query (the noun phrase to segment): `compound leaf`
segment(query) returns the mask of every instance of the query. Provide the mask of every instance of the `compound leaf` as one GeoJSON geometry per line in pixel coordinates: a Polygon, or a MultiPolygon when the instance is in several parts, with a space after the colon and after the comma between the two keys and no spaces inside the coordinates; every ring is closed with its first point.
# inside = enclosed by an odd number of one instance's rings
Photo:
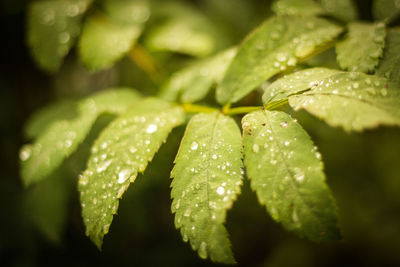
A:
{"type": "Polygon", "coordinates": [[[341,236],[337,227],[336,207],[325,180],[320,154],[304,129],[287,114],[283,112],[273,111],[257,111],[246,115],[242,121],[243,129],[245,164],[248,176],[251,180],[252,189],[256,192],[260,203],[266,206],[268,211],[275,221],[281,222],[286,229],[293,231],[314,241],[338,240],[341,236]]]}
{"type": "Polygon", "coordinates": [[[231,48],[220,53],[210,58],[203,60],[175,73],[164,88],[161,94],[163,98],[174,102],[178,97],[179,94],[181,94],[180,98],[183,103],[187,103],[199,101],[205,97],[214,83],[219,83],[226,70],[226,69],[234,56],[236,52],[236,48],[231,48]]]}
{"type": "Polygon", "coordinates": [[[200,257],[205,258],[209,257],[213,262],[228,263],[233,263],[234,259],[231,250],[227,232],[223,224],[226,219],[226,211],[230,209],[239,192],[242,181],[242,148],[240,131],[234,120],[219,113],[195,115],[189,122],[177,156],[175,160],[175,166],[171,174],[173,178],[171,195],[173,199],[172,210],[175,214],[175,226],[180,229],[184,241],[190,241],[193,250],[197,250],[200,257]]]}
{"type": "Polygon", "coordinates": [[[278,15],[296,15],[311,16],[315,15],[322,14],[325,12],[320,5],[316,2],[312,0],[276,0],[272,5],[272,10],[278,15]]]}
{"type": "Polygon", "coordinates": [[[88,18],[84,25],[82,34],[79,43],[79,54],[82,61],[89,70],[99,70],[110,67],[116,61],[123,57],[129,51],[140,35],[142,31],[142,25],[137,23],[123,24],[116,22],[112,18],[101,15],[93,15],[92,17],[88,18]]]}
{"type": "Polygon", "coordinates": [[[120,113],[124,111],[138,99],[138,94],[131,90],[125,89],[121,90],[114,90],[102,92],[82,100],[77,103],[78,107],[76,117],[56,121],[47,127],[38,137],[33,145],[26,145],[21,149],[20,156],[22,163],[22,168],[21,172],[24,183],[27,185],[37,182],[45,178],[55,170],[63,161],[75,151],[80,143],[85,139],[97,117],[104,112],[115,113],[120,113]]]}
{"type": "Polygon", "coordinates": [[[379,58],[383,55],[383,51],[385,44],[385,37],[386,35],[384,23],[378,23],[374,24],[368,23],[350,23],[348,25],[349,31],[346,37],[336,44],[337,61],[342,69],[353,71],[365,72],[365,73],[373,71],[379,62],[379,58]]]}
{"type": "Polygon", "coordinates": [[[341,32],[341,28],[325,20],[313,17],[287,16],[270,18],[251,34],[242,45],[228,68],[222,81],[217,89],[216,96],[219,103],[224,104],[230,102],[235,102],[239,100],[265,81],[288,67],[296,65],[298,61],[303,60],[313,54],[318,52],[337,36],[341,32]]]}
{"type": "Polygon", "coordinates": [[[39,66],[44,70],[50,72],[54,72],[58,70],[65,56],[74,44],[76,39],[80,32],[82,15],[87,9],[92,0],[69,0],[65,1],[55,0],[50,1],[42,1],[34,2],[29,9],[28,14],[28,31],[27,35],[28,44],[31,50],[33,57],[39,66]]]}
{"type": "MultiPolygon", "coordinates": [[[[288,96],[289,104],[296,110],[302,108],[324,120],[330,125],[343,127],[347,131],[360,131],[382,125],[400,125],[400,91],[396,88],[384,78],[377,76],[354,72],[344,72],[336,70],[320,68],[313,68],[304,70],[288,75],[271,85],[271,89],[277,94],[279,94],[279,89],[286,94],[290,94],[285,87],[290,84],[290,90],[297,91],[307,91],[300,94],[293,94],[288,96]]],[[[264,93],[268,95],[270,88],[264,93]]]]}
{"type": "Polygon", "coordinates": [[[383,76],[389,79],[395,83],[400,87],[400,32],[395,30],[389,30],[387,33],[386,45],[384,50],[383,57],[380,62],[376,71],[376,74],[383,76]]]}
{"type": "Polygon", "coordinates": [[[104,129],[93,146],[91,155],[88,162],[87,168],[79,178],[79,187],[82,210],[82,214],[86,228],[86,233],[100,250],[104,235],[108,233],[113,217],[118,208],[119,200],[132,182],[136,179],[138,172],[143,172],[149,162],[165,140],[172,129],[184,122],[184,113],[182,109],[158,99],[147,99],[138,103],[104,129]]]}
{"type": "Polygon", "coordinates": [[[400,15],[400,2],[397,0],[374,0],[373,5],[373,13],[374,17],[378,20],[386,20],[390,21],[394,19],[398,16],[400,15]]]}
{"type": "Polygon", "coordinates": [[[320,0],[318,1],[321,5],[326,11],[326,12],[334,17],[346,22],[356,20],[358,16],[358,12],[357,11],[356,6],[353,0],[320,0]]]}

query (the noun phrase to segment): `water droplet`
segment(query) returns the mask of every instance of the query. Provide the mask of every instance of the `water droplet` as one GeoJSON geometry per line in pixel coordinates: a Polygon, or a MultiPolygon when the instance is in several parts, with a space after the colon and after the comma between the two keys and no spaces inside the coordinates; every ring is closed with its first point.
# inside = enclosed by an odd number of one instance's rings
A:
{"type": "Polygon", "coordinates": [[[296,180],[296,181],[301,182],[304,180],[305,176],[304,172],[300,169],[299,168],[295,168],[295,172],[294,177],[296,180]]]}
{"type": "Polygon", "coordinates": [[[136,148],[132,146],[132,148],[131,146],[129,150],[131,153],[135,153],[137,150],[137,148],[136,148]]]}
{"type": "Polygon", "coordinates": [[[276,58],[279,62],[283,62],[287,60],[287,55],[283,53],[278,53],[276,57],[276,58]]]}
{"type": "Polygon", "coordinates": [[[107,142],[103,142],[101,145],[102,150],[103,149],[107,148],[108,145],[107,142]]]}
{"type": "Polygon", "coordinates": [[[382,96],[386,96],[387,94],[388,93],[386,88],[382,88],[380,91],[382,96]]]}
{"type": "Polygon", "coordinates": [[[132,171],[128,169],[124,169],[120,171],[118,175],[118,183],[121,184],[125,182],[131,175],[132,171]]]}
{"type": "Polygon", "coordinates": [[[281,127],[286,128],[288,126],[288,122],[281,122],[280,125],[281,127]]]}
{"type": "Polygon", "coordinates": [[[96,168],[97,172],[99,172],[100,173],[106,170],[112,162],[112,160],[107,160],[109,161],[106,161],[99,165],[97,169],[96,168]]]}
{"type": "Polygon", "coordinates": [[[338,90],[336,89],[331,92],[336,95],[338,94],[338,90]]]}
{"type": "Polygon", "coordinates": [[[352,85],[354,89],[355,89],[359,88],[359,84],[356,82],[354,83],[352,84],[354,85],[352,85]]]}
{"type": "Polygon", "coordinates": [[[185,217],[189,217],[191,214],[191,209],[189,208],[185,211],[184,215],[185,217]]]}
{"type": "Polygon", "coordinates": [[[198,143],[194,141],[195,142],[192,142],[191,146],[191,150],[197,150],[198,146],[198,143]]]}
{"type": "Polygon", "coordinates": [[[252,149],[254,153],[258,153],[260,149],[258,144],[253,144],[252,149]]]}
{"type": "Polygon", "coordinates": [[[32,153],[32,146],[30,145],[25,145],[25,147],[24,145],[20,151],[19,156],[19,157],[21,161],[25,161],[29,159],[31,157],[32,153]]]}
{"type": "Polygon", "coordinates": [[[290,141],[285,141],[284,144],[285,146],[289,146],[290,145],[290,141]]]}
{"type": "Polygon", "coordinates": [[[148,133],[152,133],[156,132],[158,128],[156,124],[151,124],[147,127],[146,132],[148,133]]]}
{"type": "Polygon", "coordinates": [[[225,188],[221,186],[219,186],[216,191],[217,191],[217,194],[222,195],[225,193],[225,188]]]}
{"type": "Polygon", "coordinates": [[[63,44],[67,43],[70,39],[70,34],[67,32],[63,32],[61,33],[60,33],[58,38],[60,43],[63,44]]]}

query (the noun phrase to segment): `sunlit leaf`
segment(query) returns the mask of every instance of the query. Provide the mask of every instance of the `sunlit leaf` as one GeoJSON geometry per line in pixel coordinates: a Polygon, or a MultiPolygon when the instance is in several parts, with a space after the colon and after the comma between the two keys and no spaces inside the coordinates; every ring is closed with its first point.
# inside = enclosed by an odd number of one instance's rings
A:
{"type": "Polygon", "coordinates": [[[400,15],[400,2],[397,0],[374,0],[373,3],[373,14],[376,19],[381,20],[385,20],[385,19],[390,21],[394,19],[400,15]]]}
{"type": "Polygon", "coordinates": [[[33,56],[38,65],[44,70],[50,72],[54,72],[58,70],[64,58],[74,44],[76,39],[80,32],[82,15],[87,9],[92,0],[69,0],[65,1],[55,0],[51,1],[37,1],[32,4],[28,12],[28,28],[27,39],[33,56]]]}
{"type": "Polygon", "coordinates": [[[282,93],[288,95],[292,95],[288,99],[290,104],[295,110],[304,109],[318,117],[326,121],[329,125],[342,127],[347,131],[361,131],[365,129],[373,128],[379,125],[400,125],[400,91],[382,77],[355,72],[344,72],[335,70],[320,68],[314,68],[301,71],[288,75],[272,84],[271,88],[267,88],[265,95],[278,94],[282,93]],[[303,94],[293,94],[290,92],[297,92],[307,90],[303,94]]]}
{"type": "Polygon", "coordinates": [[[79,44],[79,53],[82,61],[89,70],[98,70],[110,67],[116,61],[123,57],[131,48],[138,38],[142,31],[142,27],[141,24],[124,24],[118,23],[108,17],[99,15],[95,15],[87,19],[85,23],[79,44]]]}
{"type": "Polygon", "coordinates": [[[139,172],[143,172],[168,135],[173,128],[183,123],[184,119],[183,110],[168,103],[157,99],[147,99],[138,103],[104,129],[93,146],[87,168],[79,179],[79,187],[83,218],[86,228],[86,233],[97,246],[101,248],[103,237],[108,232],[113,219],[113,215],[117,213],[119,200],[132,182],[136,179],[139,172]]]}
{"type": "Polygon", "coordinates": [[[348,25],[349,31],[347,36],[336,44],[337,60],[342,69],[353,71],[365,72],[365,73],[373,71],[378,64],[379,60],[383,53],[383,49],[385,45],[385,38],[386,34],[385,29],[385,25],[382,23],[370,24],[372,23],[351,23],[348,25]]]}
{"type": "Polygon", "coordinates": [[[325,47],[341,32],[341,28],[325,20],[313,17],[287,16],[273,17],[268,20],[257,29],[251,33],[239,49],[227,70],[225,75],[217,90],[216,96],[219,103],[224,104],[230,102],[235,102],[239,100],[265,81],[274,75],[292,66],[294,66],[300,61],[320,51],[325,47]]]}
{"type": "Polygon", "coordinates": [[[226,69],[234,56],[236,52],[236,48],[231,48],[220,53],[210,58],[203,60],[175,73],[168,82],[161,93],[162,98],[174,101],[180,96],[181,101],[185,103],[198,101],[204,98],[214,84],[219,83],[226,70],[226,69]]]}
{"type": "Polygon", "coordinates": [[[346,22],[356,20],[358,16],[358,14],[356,6],[354,2],[354,0],[318,0],[318,1],[325,10],[331,15],[341,20],[346,22]]]}
{"type": "Polygon", "coordinates": [[[298,15],[311,16],[315,15],[322,14],[325,12],[320,5],[316,2],[312,0],[276,0],[272,5],[272,10],[278,15],[298,15]]]}
{"type": "Polygon", "coordinates": [[[389,30],[387,34],[386,44],[384,50],[383,57],[380,62],[376,71],[376,74],[384,76],[394,82],[400,87],[400,31],[394,30],[389,30]]]}
{"type": "Polygon", "coordinates": [[[226,219],[226,211],[232,207],[233,202],[239,193],[242,182],[241,137],[239,129],[234,120],[219,113],[194,115],[188,125],[177,156],[175,160],[175,166],[171,174],[173,178],[171,195],[173,199],[172,210],[175,214],[175,226],[180,229],[184,241],[189,241],[193,250],[197,250],[200,258],[210,258],[213,262],[228,263],[233,263],[234,259],[231,250],[227,231],[223,225],[226,219]]]}
{"type": "Polygon", "coordinates": [[[283,112],[271,111],[256,111],[245,116],[242,121],[243,130],[245,163],[248,176],[251,180],[252,189],[256,192],[259,200],[266,208],[275,221],[281,222],[286,229],[291,230],[314,241],[337,240],[341,238],[337,227],[336,208],[332,197],[326,184],[320,155],[309,136],[298,123],[293,120],[289,115],[283,112]]]}
{"type": "Polygon", "coordinates": [[[133,1],[129,0],[106,0],[102,3],[106,12],[113,20],[122,24],[141,24],[147,21],[151,15],[151,11],[147,0],[137,0],[133,1]]]}
{"type": "Polygon", "coordinates": [[[82,100],[78,104],[77,113],[75,117],[56,121],[50,125],[40,134],[35,142],[31,145],[25,145],[20,152],[20,158],[22,162],[22,168],[21,172],[24,183],[27,185],[37,182],[45,178],[50,174],[70,155],[75,151],[80,143],[85,139],[97,117],[104,112],[115,113],[122,113],[138,99],[138,94],[131,90],[126,89],[124,90],[114,90],[102,92],[82,100]]]}

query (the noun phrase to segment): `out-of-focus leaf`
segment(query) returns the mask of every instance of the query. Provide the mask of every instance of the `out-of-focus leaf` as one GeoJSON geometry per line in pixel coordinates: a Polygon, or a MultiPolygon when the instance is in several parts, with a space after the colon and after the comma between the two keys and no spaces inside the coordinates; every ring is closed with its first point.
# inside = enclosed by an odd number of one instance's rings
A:
{"type": "Polygon", "coordinates": [[[373,13],[374,17],[378,20],[386,20],[390,21],[394,19],[400,15],[400,1],[396,0],[374,0],[373,5],[373,13]]]}
{"type": "Polygon", "coordinates": [[[220,82],[229,64],[236,53],[236,48],[231,48],[220,53],[210,58],[203,60],[175,73],[168,82],[161,93],[161,97],[174,102],[180,96],[181,101],[185,103],[199,101],[205,97],[213,85],[220,82]]]}
{"type": "Polygon", "coordinates": [[[22,162],[21,173],[24,183],[27,185],[37,182],[45,178],[53,172],[63,161],[75,151],[80,143],[85,139],[97,117],[101,114],[106,112],[117,114],[123,112],[136,101],[139,97],[135,91],[126,89],[122,90],[121,89],[102,92],[82,100],[78,104],[78,109],[77,116],[69,119],[64,119],[56,121],[50,125],[40,134],[35,142],[31,145],[25,145],[20,152],[20,158],[22,162]]]}
{"type": "Polygon", "coordinates": [[[218,88],[215,96],[220,104],[225,104],[229,102],[235,102],[239,100],[265,81],[274,75],[292,66],[294,66],[300,61],[318,52],[328,45],[341,31],[340,27],[325,20],[313,17],[289,16],[271,17],[251,34],[238,50],[218,88]]]}
{"type": "Polygon", "coordinates": [[[122,24],[141,24],[145,22],[150,18],[151,12],[149,4],[147,0],[134,0],[136,1],[128,0],[107,0],[102,3],[106,12],[113,20],[122,24]]]}
{"type": "Polygon", "coordinates": [[[387,34],[386,44],[384,50],[383,57],[379,63],[378,67],[376,71],[376,74],[384,76],[394,82],[400,87],[400,31],[394,30],[389,30],[387,34]]]}
{"type": "Polygon", "coordinates": [[[39,136],[46,128],[54,122],[60,120],[66,120],[71,119],[77,116],[77,111],[76,102],[67,100],[65,101],[55,102],[39,110],[32,115],[27,122],[24,129],[26,137],[31,138],[35,138],[39,136]]]}
{"type": "Polygon", "coordinates": [[[267,88],[265,95],[288,95],[289,104],[297,111],[302,108],[325,121],[330,125],[336,127],[341,126],[347,131],[359,131],[376,127],[379,125],[400,125],[400,91],[382,77],[355,72],[344,72],[335,70],[320,68],[314,68],[301,71],[288,75],[272,84],[271,88],[267,88]],[[292,94],[301,91],[307,91],[301,94],[292,94]]]}
{"type": "Polygon", "coordinates": [[[82,16],[90,4],[92,0],[68,0],[64,1],[58,0],[50,1],[37,1],[32,4],[28,12],[28,35],[27,39],[33,56],[38,65],[44,70],[50,72],[54,72],[58,70],[65,56],[74,44],[77,36],[80,34],[82,16]]]}
{"type": "Polygon", "coordinates": [[[326,184],[320,155],[309,136],[300,125],[293,120],[289,115],[283,112],[271,111],[256,111],[245,116],[242,121],[245,164],[248,175],[251,180],[251,187],[256,191],[259,201],[266,206],[268,211],[275,221],[281,222],[286,229],[296,232],[299,236],[304,236],[314,241],[340,240],[340,234],[337,227],[336,208],[331,194],[326,184]]]}
{"type": "Polygon", "coordinates": [[[101,247],[104,235],[108,232],[114,215],[118,209],[119,200],[129,186],[136,178],[139,172],[143,172],[149,162],[165,140],[172,129],[184,122],[184,114],[183,110],[159,99],[147,99],[134,106],[104,129],[93,146],[87,168],[79,179],[79,189],[81,197],[82,214],[86,228],[86,233],[99,249],[101,247]]]}
{"type": "Polygon", "coordinates": [[[79,53],[82,61],[89,70],[98,70],[110,67],[113,63],[121,58],[129,51],[140,35],[142,31],[142,27],[141,24],[124,24],[118,23],[106,16],[95,15],[87,19],[85,23],[79,44],[79,53]]]}
{"type": "Polygon", "coordinates": [[[386,34],[385,29],[385,25],[382,23],[370,24],[372,23],[351,23],[348,25],[349,31],[347,36],[336,44],[337,60],[342,69],[353,71],[365,72],[365,73],[373,71],[378,64],[379,59],[382,55],[385,44],[385,38],[386,34]]]}
{"type": "Polygon", "coordinates": [[[193,250],[197,250],[200,257],[205,259],[209,257],[212,261],[222,263],[234,263],[227,231],[223,225],[226,219],[226,211],[232,207],[233,202],[239,193],[242,182],[242,145],[240,131],[234,120],[219,113],[199,114],[194,116],[189,123],[181,143],[178,154],[175,160],[175,166],[171,174],[173,179],[171,195],[173,199],[172,210],[175,214],[175,226],[181,230],[182,237],[185,242],[189,240],[193,250]]]}
{"type": "Polygon", "coordinates": [[[318,1],[321,5],[327,12],[328,13],[334,17],[346,22],[356,20],[358,16],[358,14],[356,6],[353,0],[318,0],[318,1]]]}
{"type": "Polygon", "coordinates": [[[274,12],[278,15],[295,15],[312,16],[325,13],[324,9],[316,2],[312,0],[276,0],[271,7],[274,12]]]}

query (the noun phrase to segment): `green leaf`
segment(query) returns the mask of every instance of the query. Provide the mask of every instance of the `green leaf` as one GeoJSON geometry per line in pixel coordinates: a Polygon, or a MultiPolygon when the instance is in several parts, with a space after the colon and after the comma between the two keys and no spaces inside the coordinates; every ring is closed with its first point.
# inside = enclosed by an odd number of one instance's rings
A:
{"type": "Polygon", "coordinates": [[[400,15],[400,2],[397,0],[374,0],[373,5],[373,13],[374,17],[378,20],[386,20],[391,21],[393,20],[400,15]]]}
{"type": "Polygon", "coordinates": [[[319,4],[312,0],[276,0],[272,5],[271,9],[278,15],[295,15],[312,16],[321,14],[325,13],[325,12],[319,4]]]}
{"type": "Polygon", "coordinates": [[[265,81],[274,75],[290,67],[295,66],[297,62],[305,59],[321,50],[341,32],[341,28],[325,20],[312,17],[286,16],[274,17],[268,20],[257,29],[251,33],[239,49],[235,57],[231,63],[221,83],[217,89],[216,96],[219,103],[224,104],[230,102],[235,102],[239,100],[265,81]]]}
{"type": "Polygon", "coordinates": [[[138,172],[143,172],[149,162],[165,140],[172,129],[184,122],[184,111],[179,107],[174,107],[169,103],[156,99],[146,99],[135,105],[104,129],[93,146],[87,168],[79,179],[79,187],[82,210],[82,214],[86,228],[86,233],[100,250],[104,235],[108,233],[113,217],[117,212],[119,200],[132,182],[136,179],[138,172]]]}
{"type": "Polygon", "coordinates": [[[379,58],[382,57],[385,44],[385,38],[386,34],[385,29],[385,25],[382,23],[370,24],[372,23],[351,23],[348,25],[349,31],[347,36],[336,44],[337,61],[342,69],[353,71],[365,72],[365,73],[373,71],[379,62],[379,58]]]}
{"type": "Polygon", "coordinates": [[[25,126],[24,130],[26,138],[35,138],[39,136],[44,130],[54,122],[60,120],[64,120],[71,119],[77,116],[77,107],[74,101],[63,100],[61,101],[55,102],[39,110],[32,115],[28,120],[25,126]]]}
{"type": "Polygon", "coordinates": [[[358,18],[358,14],[356,6],[353,0],[320,0],[318,1],[321,5],[327,12],[328,13],[334,17],[346,22],[352,21],[357,19],[358,18]]]}
{"type": "Polygon", "coordinates": [[[68,0],[64,1],[58,0],[51,1],[42,1],[34,2],[30,7],[28,13],[28,24],[27,41],[34,59],[43,70],[50,72],[54,72],[58,70],[64,58],[74,44],[76,39],[80,32],[82,15],[87,9],[92,0],[68,0]]]}
{"type": "Polygon", "coordinates": [[[251,187],[257,194],[260,203],[266,206],[268,211],[275,221],[281,222],[286,229],[296,232],[299,236],[304,236],[313,241],[327,241],[340,239],[340,234],[337,227],[336,208],[333,198],[326,183],[320,154],[308,135],[301,126],[286,113],[275,111],[257,111],[246,115],[242,121],[243,129],[245,164],[248,176],[251,180],[251,187]]]}
{"type": "Polygon", "coordinates": [[[220,46],[219,42],[225,42],[220,38],[221,34],[205,15],[188,5],[177,2],[169,3],[167,2],[154,5],[154,11],[159,18],[159,22],[152,27],[146,35],[144,43],[149,50],[156,51],[167,51],[180,53],[196,57],[204,57],[210,55],[220,46]]]}
{"type": "Polygon", "coordinates": [[[400,86],[400,32],[395,30],[389,30],[387,33],[386,45],[384,50],[383,57],[380,62],[376,71],[376,74],[384,76],[400,86]]]}
{"type": "Polygon", "coordinates": [[[191,120],[188,125],[177,156],[175,160],[175,166],[171,174],[173,179],[171,195],[173,199],[172,210],[175,214],[175,226],[180,229],[184,242],[189,240],[193,250],[197,250],[200,257],[204,259],[208,257],[214,262],[227,263],[234,263],[227,232],[223,224],[226,219],[226,211],[231,208],[234,201],[239,193],[242,182],[242,148],[240,131],[234,120],[219,113],[197,114],[191,120]]]}
{"type": "Polygon", "coordinates": [[[161,97],[170,101],[176,101],[179,95],[182,102],[187,103],[195,102],[203,99],[207,94],[213,85],[220,82],[228,66],[236,52],[236,48],[232,48],[219,53],[211,58],[205,59],[175,73],[168,82],[161,93],[161,97]]]}
{"type": "Polygon", "coordinates": [[[56,121],[47,127],[32,145],[26,145],[21,149],[20,156],[22,167],[21,173],[24,183],[27,185],[37,182],[45,178],[53,172],[63,161],[75,151],[80,143],[85,139],[97,117],[104,112],[115,113],[122,113],[138,99],[138,94],[131,90],[126,89],[122,90],[114,90],[102,92],[82,100],[78,104],[77,116],[69,119],[64,119],[56,121]]]}
{"type": "Polygon", "coordinates": [[[287,85],[293,86],[289,89],[294,92],[310,89],[302,94],[295,94],[288,97],[289,103],[295,110],[304,109],[318,117],[324,120],[330,125],[336,127],[341,126],[347,131],[361,131],[365,129],[373,128],[379,125],[400,125],[400,91],[391,84],[384,78],[377,76],[354,72],[344,72],[335,70],[320,68],[314,68],[301,71],[288,75],[272,84],[271,88],[267,88],[265,95],[271,94],[272,91],[279,95],[279,89],[287,95],[291,93],[285,89],[287,85]]]}
{"type": "Polygon", "coordinates": [[[115,22],[109,17],[97,14],[87,19],[85,23],[79,43],[79,54],[82,61],[88,69],[95,71],[110,67],[115,62],[124,56],[129,51],[140,35],[142,31],[142,27],[141,24],[123,24],[115,22]]]}
{"type": "Polygon", "coordinates": [[[38,229],[42,233],[50,240],[54,242],[60,242],[61,236],[63,232],[68,212],[68,208],[69,190],[70,192],[68,177],[65,177],[62,172],[57,172],[49,178],[37,184],[28,191],[25,198],[26,208],[33,222],[38,229]]]}
{"type": "Polygon", "coordinates": [[[126,24],[140,24],[144,23],[150,18],[151,12],[148,1],[146,0],[137,0],[133,1],[129,0],[105,0],[102,4],[107,14],[114,20],[119,23],[126,24]]]}

